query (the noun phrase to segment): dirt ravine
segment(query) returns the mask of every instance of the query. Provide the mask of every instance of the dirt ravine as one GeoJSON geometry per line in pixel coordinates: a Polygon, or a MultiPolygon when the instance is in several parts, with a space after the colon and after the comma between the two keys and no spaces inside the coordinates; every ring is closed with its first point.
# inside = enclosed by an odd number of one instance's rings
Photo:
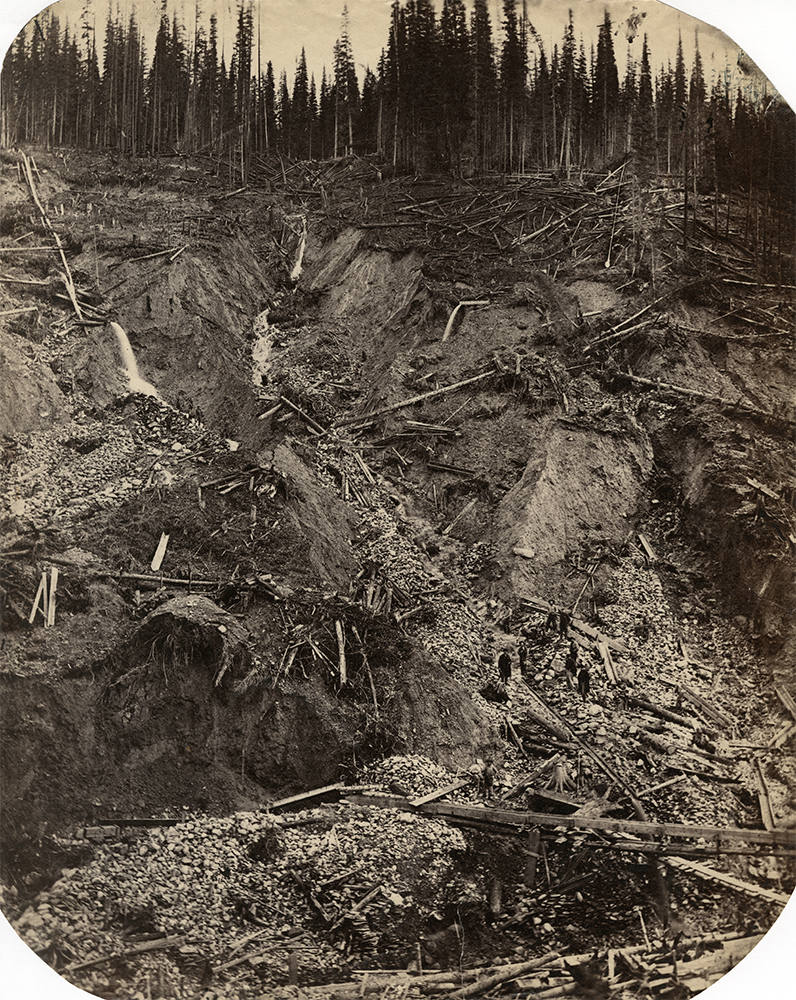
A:
{"type": "MultiPolygon", "coordinates": [[[[627,200],[606,269],[600,211],[618,196],[573,178],[388,179],[366,160],[330,163],[338,184],[330,203],[307,195],[312,175],[299,163],[228,199],[212,177],[162,161],[139,187],[133,164],[104,172],[104,158],[35,151],[40,199],[69,245],[69,269],[86,311],[77,323],[55,257],[23,253],[43,237],[14,153],[0,153],[0,246],[7,249],[0,289],[0,393],[3,631],[0,688],[4,911],[38,953],[95,996],[132,997],[154,969],[167,978],[162,996],[188,996],[210,981],[223,997],[231,946],[260,920],[277,934],[312,933],[315,959],[300,957],[304,986],[344,980],[353,967],[403,967],[418,958],[446,969],[463,924],[470,963],[534,958],[549,946],[573,955],[644,940],[614,908],[640,906],[654,936],[765,931],[780,910],[716,885],[670,869],[663,891],[646,858],[597,844],[595,836],[546,831],[536,891],[523,884],[526,853],[511,832],[429,825],[406,805],[379,815],[357,801],[308,803],[295,831],[273,830],[270,802],[337,783],[405,800],[459,783],[442,801],[484,805],[484,784],[466,783],[490,759],[497,771],[493,806],[635,819],[626,792],[668,786],[643,801],[651,821],[761,829],[760,780],[766,781],[777,829],[796,827],[796,769],[786,707],[794,691],[794,303],[774,260],[758,267],[758,289],[724,285],[678,244],[661,192],[643,221],[655,261],[633,261],[640,222],[627,200]],[[156,956],[89,973],[66,968],[130,944],[135,920],[108,903],[104,926],[47,923],[70,879],[126,878],[126,857],[171,853],[178,834],[137,830],[93,850],[76,831],[128,817],[185,821],[186,838],[209,845],[217,825],[241,857],[222,865],[197,954],[156,956]],[[385,889],[376,913],[332,918],[310,886],[331,883],[335,830],[341,867],[362,855],[385,889]],[[422,861],[439,851],[440,885],[418,870],[399,884],[368,852],[367,838],[399,836],[402,822],[422,861]],[[594,243],[525,239],[557,197],[584,204],[594,243]],[[412,211],[454,214],[480,193],[490,206],[512,205],[501,226],[477,244],[481,217],[455,229],[411,228],[412,211]],[[159,396],[131,393],[110,321],[126,331],[142,377],[159,396]],[[575,638],[592,671],[588,699],[568,687],[563,663],[575,638]],[[567,610],[591,632],[556,632],[547,610],[567,610]],[[564,770],[518,785],[557,751],[564,770]],[[772,325],[744,320],[738,295],[747,295],[772,325]],[[514,659],[508,683],[500,684],[496,656],[505,648],[514,659]],[[613,642],[614,676],[589,634],[613,642]],[[51,623],[38,595],[57,580],[51,623]],[[581,747],[584,741],[617,770],[613,778],[581,747]],[[272,887],[269,905],[254,886],[260,876],[272,887]],[[638,700],[674,714],[652,718],[638,700]]],[[[771,891],[791,892],[795,874],[792,854],[726,856],[720,870],[771,891]]],[[[236,979],[239,997],[272,996],[288,981],[283,952],[236,979]]],[[[181,934],[176,906],[138,889],[140,931],[181,934]]]]}

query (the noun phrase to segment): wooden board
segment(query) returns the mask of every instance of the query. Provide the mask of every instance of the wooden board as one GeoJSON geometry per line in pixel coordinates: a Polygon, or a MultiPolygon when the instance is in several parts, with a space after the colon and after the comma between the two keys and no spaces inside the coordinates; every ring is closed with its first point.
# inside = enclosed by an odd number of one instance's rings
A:
{"type": "Polygon", "coordinates": [[[440,798],[452,792],[471,784],[471,778],[463,779],[439,788],[429,794],[410,800],[409,803],[412,807],[417,807],[440,798]]]}
{"type": "Polygon", "coordinates": [[[775,689],[778,697],[783,705],[796,721],[796,702],[787,690],[784,687],[780,686],[775,689]]]}
{"type": "Polygon", "coordinates": [[[718,871],[704,864],[675,857],[667,857],[663,861],[672,867],[694,874],[703,879],[724,885],[750,895],[758,897],[782,906],[786,905],[790,897],[785,893],[765,888],[743,881],[723,872],[718,871]]]}
{"type": "Polygon", "coordinates": [[[270,803],[268,807],[270,811],[283,808],[314,799],[330,793],[344,791],[347,787],[342,783],[335,784],[321,787],[270,803]]]}

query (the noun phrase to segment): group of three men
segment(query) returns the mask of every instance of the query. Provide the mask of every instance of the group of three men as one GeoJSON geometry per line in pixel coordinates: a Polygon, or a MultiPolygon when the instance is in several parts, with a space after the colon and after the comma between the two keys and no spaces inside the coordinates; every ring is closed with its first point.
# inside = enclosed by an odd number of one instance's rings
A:
{"type": "MultiPolygon", "coordinates": [[[[571,688],[576,687],[584,701],[590,696],[590,676],[588,664],[581,661],[579,648],[576,642],[572,639],[565,662],[565,675],[571,688]]],[[[505,648],[498,656],[497,665],[501,682],[505,685],[510,680],[512,673],[512,656],[505,648]]],[[[518,656],[521,676],[525,676],[528,651],[527,645],[523,640],[518,647],[518,656]]]]}

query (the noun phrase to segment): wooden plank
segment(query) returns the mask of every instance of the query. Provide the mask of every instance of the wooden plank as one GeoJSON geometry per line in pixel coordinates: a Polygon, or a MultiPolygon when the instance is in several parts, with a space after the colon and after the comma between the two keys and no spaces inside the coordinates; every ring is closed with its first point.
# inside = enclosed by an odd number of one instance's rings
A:
{"type": "Polygon", "coordinates": [[[531,888],[535,887],[537,865],[540,854],[540,846],[541,834],[539,829],[536,828],[530,831],[526,853],[526,862],[523,880],[525,886],[531,888]]]}
{"type": "Polygon", "coordinates": [[[618,679],[617,672],[607,644],[603,639],[596,641],[597,649],[601,656],[607,679],[611,683],[616,683],[618,679]]]}
{"type": "Polygon", "coordinates": [[[150,566],[151,571],[156,572],[160,570],[165,554],[169,539],[169,534],[162,533],[157,547],[152,559],[150,566]]]}
{"type": "Polygon", "coordinates": [[[409,805],[417,807],[440,798],[452,792],[462,788],[470,784],[472,779],[469,778],[457,781],[437,789],[426,795],[410,800],[409,805]]]}
{"type": "MultiPolygon", "coordinates": [[[[28,619],[30,624],[34,622],[36,614],[39,609],[40,601],[42,604],[42,609],[46,608],[47,604],[46,587],[47,589],[46,576],[46,572],[43,571],[34,600],[33,606],[28,619]]],[[[46,621],[47,615],[45,610],[42,610],[46,621]]]]}
{"type": "MultiPolygon", "coordinates": [[[[712,840],[772,844],[796,850],[796,830],[766,830],[650,822],[610,819],[602,817],[593,818],[474,806],[450,803],[429,803],[419,809],[422,813],[444,817],[460,817],[520,826],[538,826],[631,833],[640,838],[646,836],[712,840]]],[[[409,801],[401,797],[374,795],[370,796],[348,795],[346,801],[386,808],[409,808],[409,801]]]]}
{"type": "Polygon", "coordinates": [[[338,662],[340,681],[341,687],[347,683],[347,667],[345,653],[345,643],[341,620],[335,620],[335,628],[338,646],[339,659],[338,662]]]}
{"type": "Polygon", "coordinates": [[[685,697],[695,705],[706,715],[719,725],[726,728],[732,728],[733,721],[712,706],[703,698],[685,685],[680,684],[676,688],[679,694],[685,697]]]}
{"type": "Polygon", "coordinates": [[[755,761],[757,774],[756,778],[758,785],[758,795],[762,820],[767,830],[773,830],[777,827],[770,798],[770,793],[761,764],[760,758],[756,756],[755,761]]]}
{"type": "Polygon", "coordinates": [[[778,697],[788,712],[790,713],[794,720],[796,720],[796,702],[787,690],[782,686],[778,686],[775,690],[778,697]]]}
{"type": "Polygon", "coordinates": [[[780,499],[780,495],[767,487],[755,479],[747,477],[746,482],[755,489],[761,492],[765,495],[776,500],[780,499]]]}
{"type": "Polygon", "coordinates": [[[785,744],[796,732],[796,723],[792,724],[792,725],[783,727],[770,741],[768,745],[769,748],[779,748],[785,744]]]}
{"type": "Polygon", "coordinates": [[[269,811],[280,809],[317,798],[336,792],[343,792],[346,788],[345,784],[341,783],[334,784],[317,788],[292,796],[272,802],[267,807],[269,811]]]}
{"type": "Polygon", "coordinates": [[[650,563],[653,563],[657,562],[657,556],[650,544],[645,535],[639,533],[638,538],[650,563]]]}
{"type": "Polygon", "coordinates": [[[549,789],[528,789],[529,798],[539,799],[561,805],[568,806],[574,811],[583,807],[584,803],[565,793],[561,792],[555,792],[549,789]]]}
{"type": "Polygon", "coordinates": [[[46,626],[53,627],[55,623],[56,599],[59,570],[56,566],[52,566],[49,590],[49,595],[46,626]]]}
{"type": "Polygon", "coordinates": [[[786,894],[775,890],[765,888],[743,881],[723,872],[718,871],[702,863],[674,857],[666,857],[665,863],[680,870],[688,872],[706,880],[724,885],[749,895],[758,897],[782,906],[786,905],[790,897],[786,894]]]}

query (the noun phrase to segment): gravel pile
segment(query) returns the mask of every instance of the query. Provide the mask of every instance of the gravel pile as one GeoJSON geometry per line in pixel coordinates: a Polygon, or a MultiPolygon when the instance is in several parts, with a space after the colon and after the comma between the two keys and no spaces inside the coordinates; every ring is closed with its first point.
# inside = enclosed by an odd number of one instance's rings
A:
{"type": "MultiPolygon", "coordinates": [[[[464,835],[446,824],[397,810],[371,810],[344,804],[275,817],[262,813],[240,813],[224,818],[192,818],[178,824],[99,846],[92,861],[83,868],[64,870],[61,877],[12,921],[15,931],[39,954],[55,955],[68,978],[86,989],[97,983],[95,970],[67,970],[72,959],[82,962],[134,949],[141,941],[161,935],[185,937],[166,954],[130,956],[124,961],[137,972],[128,979],[131,997],[154,965],[167,963],[172,997],[194,996],[197,986],[194,959],[201,956],[224,982],[233,972],[217,968],[235,959],[242,938],[253,933],[266,945],[266,959],[246,967],[250,979],[236,984],[237,997],[259,995],[266,983],[286,983],[286,943],[296,955],[301,983],[342,976],[341,964],[349,953],[365,954],[400,946],[399,926],[418,926],[439,907],[475,893],[478,887],[458,872],[454,854],[465,849],[464,835]]],[[[434,765],[418,760],[411,763],[430,772],[434,765]]],[[[249,945],[244,954],[263,950],[249,945]]]]}
{"type": "Polygon", "coordinates": [[[71,520],[92,511],[116,505],[147,487],[170,485],[180,473],[180,466],[186,456],[198,451],[221,453],[228,449],[227,443],[209,436],[200,421],[153,397],[133,394],[125,402],[127,413],[109,414],[101,421],[84,417],[68,426],[29,435],[18,458],[0,473],[0,496],[3,504],[14,516],[42,524],[50,520],[71,520]]]}
{"type": "Polygon", "coordinates": [[[368,767],[363,776],[363,781],[379,784],[386,789],[397,786],[416,796],[422,796],[454,781],[455,777],[451,772],[422,755],[392,756],[368,767]]]}

